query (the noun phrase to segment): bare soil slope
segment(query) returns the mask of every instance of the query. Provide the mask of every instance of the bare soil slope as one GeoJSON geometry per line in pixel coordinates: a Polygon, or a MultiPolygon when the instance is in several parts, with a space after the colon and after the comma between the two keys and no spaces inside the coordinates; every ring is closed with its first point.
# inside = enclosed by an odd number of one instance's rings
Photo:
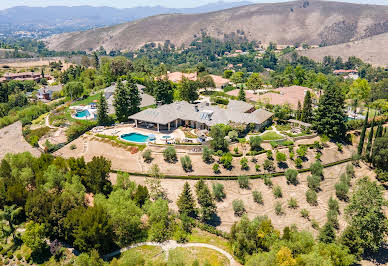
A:
{"type": "Polygon", "coordinates": [[[361,59],[366,62],[370,63],[376,66],[381,66],[385,67],[388,66],[388,53],[385,49],[388,43],[388,33],[381,34],[371,37],[357,41],[347,43],[324,47],[317,48],[304,51],[301,51],[300,54],[307,56],[313,59],[321,62],[324,56],[329,55],[335,57],[339,56],[346,59],[350,56],[355,56],[361,59]]]}
{"type": "Polygon", "coordinates": [[[323,44],[332,45],[357,40],[383,33],[388,32],[388,6],[379,6],[309,0],[282,3],[258,4],[234,8],[210,13],[185,15],[181,14],[175,14],[155,16],[124,24],[81,32],[67,33],[53,36],[45,40],[49,49],[58,50],[83,50],[90,51],[95,50],[102,46],[107,50],[129,50],[138,48],[147,43],[153,42],[157,43],[169,40],[176,45],[189,44],[196,36],[200,36],[201,32],[206,32],[210,35],[217,38],[224,38],[225,34],[235,33],[239,37],[260,41],[265,44],[273,41],[279,44],[307,43],[313,45],[323,44]]]}

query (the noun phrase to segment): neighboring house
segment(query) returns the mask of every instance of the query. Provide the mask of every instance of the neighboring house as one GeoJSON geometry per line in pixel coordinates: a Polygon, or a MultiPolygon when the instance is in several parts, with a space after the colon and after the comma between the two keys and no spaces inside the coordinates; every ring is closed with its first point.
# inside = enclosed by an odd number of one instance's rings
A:
{"type": "Polygon", "coordinates": [[[344,79],[357,79],[359,78],[358,71],[356,70],[347,70],[342,69],[338,70],[334,70],[333,73],[333,74],[338,75],[342,75],[344,79]]]}
{"type": "Polygon", "coordinates": [[[62,85],[56,85],[54,86],[47,86],[39,89],[37,93],[37,95],[38,99],[51,101],[52,99],[53,101],[53,95],[55,92],[59,92],[58,93],[62,91],[62,85]]]}
{"type": "MultiPolygon", "coordinates": [[[[115,111],[113,104],[114,102],[114,93],[116,89],[116,84],[114,83],[109,87],[107,87],[104,91],[104,95],[107,101],[108,105],[108,113],[112,115],[115,111]]],[[[141,98],[141,103],[140,108],[146,107],[155,104],[155,98],[152,96],[144,93],[143,90],[146,87],[142,85],[137,85],[141,98]]],[[[122,82],[125,84],[126,82],[127,81],[122,82]]]]}
{"type": "MultiPolygon", "coordinates": [[[[4,74],[2,78],[1,77],[0,82],[4,82],[14,80],[23,81],[32,80],[38,82],[42,79],[42,77],[40,73],[34,72],[23,72],[21,73],[8,73],[4,74]]],[[[51,78],[51,76],[47,76],[47,78],[51,78]]]]}
{"type": "Polygon", "coordinates": [[[211,126],[218,124],[254,124],[257,131],[269,125],[272,121],[273,113],[260,109],[253,111],[253,106],[244,102],[238,101],[233,101],[228,105],[226,109],[217,106],[213,106],[206,102],[203,102],[199,104],[191,104],[185,101],[180,101],[158,107],[154,109],[147,109],[131,116],[128,118],[135,121],[135,125],[144,124],[148,127],[150,124],[154,125],[157,130],[171,130],[171,128],[177,128],[180,126],[186,126],[199,129],[210,129],[211,126]]]}
{"type": "Polygon", "coordinates": [[[303,105],[305,95],[307,91],[310,91],[312,95],[312,101],[316,105],[318,97],[312,89],[305,87],[299,86],[293,85],[295,86],[277,88],[263,95],[257,95],[255,101],[259,100],[273,105],[277,105],[290,104],[293,109],[297,110],[298,101],[303,105]]]}

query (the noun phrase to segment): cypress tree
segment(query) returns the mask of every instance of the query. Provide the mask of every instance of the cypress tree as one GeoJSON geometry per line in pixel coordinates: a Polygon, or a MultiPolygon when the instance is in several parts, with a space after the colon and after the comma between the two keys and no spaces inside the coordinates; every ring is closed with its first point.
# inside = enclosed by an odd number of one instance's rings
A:
{"type": "Polygon", "coordinates": [[[94,62],[96,69],[99,69],[99,58],[97,52],[94,52],[93,54],[94,58],[94,62]]]}
{"type": "Polygon", "coordinates": [[[377,128],[375,136],[375,139],[383,136],[383,130],[382,121],[380,121],[377,128]]]}
{"type": "Polygon", "coordinates": [[[200,180],[196,185],[197,200],[200,207],[201,220],[205,222],[207,222],[211,220],[216,211],[216,208],[215,201],[211,193],[209,188],[206,183],[202,180],[200,180]]]}
{"type": "Polygon", "coordinates": [[[299,120],[301,119],[302,111],[302,109],[300,101],[298,101],[298,103],[296,115],[296,119],[299,120]]]}
{"type": "Polygon", "coordinates": [[[132,115],[139,112],[140,110],[141,101],[141,97],[138,89],[136,84],[134,83],[132,79],[129,79],[126,85],[127,90],[129,94],[129,98],[128,115],[132,115]]]}
{"type": "Polygon", "coordinates": [[[303,122],[310,123],[312,119],[313,114],[312,107],[312,100],[310,91],[307,91],[304,99],[303,108],[302,112],[301,119],[303,122]]]}
{"type": "Polygon", "coordinates": [[[243,86],[241,86],[240,89],[239,93],[238,98],[240,101],[246,101],[246,96],[243,86]]]}
{"type": "Polygon", "coordinates": [[[360,137],[360,139],[358,147],[358,154],[361,155],[362,155],[364,144],[366,134],[366,130],[368,125],[369,107],[368,110],[368,111],[365,118],[363,127],[360,137]]]}
{"type": "Polygon", "coordinates": [[[194,199],[189,185],[187,181],[184,185],[184,186],[183,190],[178,199],[177,204],[179,211],[180,214],[189,216],[194,218],[196,215],[196,211],[195,206],[194,199]]]}
{"type": "Polygon", "coordinates": [[[116,89],[114,95],[114,101],[113,106],[114,104],[117,119],[121,122],[128,121],[130,102],[130,97],[128,89],[123,85],[121,81],[118,81],[116,89]]]}
{"type": "Polygon", "coordinates": [[[371,127],[368,137],[368,143],[366,149],[366,157],[367,161],[370,161],[370,154],[371,152],[373,139],[374,131],[375,115],[372,121],[371,127]]]}
{"type": "Polygon", "coordinates": [[[99,99],[98,107],[97,111],[98,117],[98,125],[105,126],[109,124],[108,108],[107,103],[105,96],[101,93],[99,99]]]}
{"type": "Polygon", "coordinates": [[[44,71],[42,68],[41,73],[42,79],[45,78],[44,71]]]}

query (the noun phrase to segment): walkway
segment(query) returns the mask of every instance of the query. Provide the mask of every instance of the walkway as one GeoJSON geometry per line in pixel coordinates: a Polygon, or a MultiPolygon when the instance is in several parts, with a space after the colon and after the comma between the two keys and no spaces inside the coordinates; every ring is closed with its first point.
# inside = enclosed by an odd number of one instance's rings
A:
{"type": "Polygon", "coordinates": [[[173,240],[170,240],[163,243],[151,242],[145,242],[134,244],[116,251],[115,251],[104,256],[104,259],[108,259],[112,257],[116,256],[126,251],[137,247],[144,246],[158,246],[162,248],[162,249],[166,254],[166,259],[168,259],[169,251],[169,250],[173,250],[179,247],[187,248],[188,247],[197,247],[208,248],[216,251],[226,256],[229,261],[231,266],[236,266],[240,265],[233,257],[233,256],[224,250],[220,248],[210,244],[200,243],[192,243],[180,244],[173,240]]]}

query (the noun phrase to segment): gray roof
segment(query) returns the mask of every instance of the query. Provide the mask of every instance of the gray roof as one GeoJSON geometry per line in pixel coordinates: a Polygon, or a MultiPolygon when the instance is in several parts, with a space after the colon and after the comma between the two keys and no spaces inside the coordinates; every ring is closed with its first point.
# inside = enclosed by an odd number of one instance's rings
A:
{"type": "MultiPolygon", "coordinates": [[[[111,114],[115,112],[113,104],[114,100],[114,93],[116,89],[116,84],[112,84],[112,85],[104,89],[104,95],[107,100],[108,106],[108,113],[111,114]]],[[[140,93],[141,98],[141,102],[140,107],[141,108],[155,104],[155,99],[154,97],[143,92],[143,90],[145,86],[137,84],[138,89],[140,93]]],[[[124,85],[127,81],[123,81],[124,85]]]]}
{"type": "Polygon", "coordinates": [[[208,126],[212,126],[216,124],[228,124],[231,122],[248,124],[250,123],[261,124],[273,116],[273,114],[263,109],[259,109],[252,113],[245,113],[221,108],[217,106],[212,106],[207,103],[191,104],[185,101],[180,101],[158,107],[154,109],[147,109],[131,116],[128,118],[153,123],[166,124],[174,121],[178,119],[194,121],[205,124],[208,126]]]}
{"type": "Polygon", "coordinates": [[[312,127],[312,124],[311,124],[297,120],[293,119],[289,119],[288,122],[301,125],[301,126],[308,127],[312,127]]]}
{"type": "Polygon", "coordinates": [[[46,91],[59,92],[61,91],[63,87],[61,86],[63,85],[55,85],[53,86],[45,86],[44,88],[46,91]]]}
{"type": "Polygon", "coordinates": [[[234,100],[230,100],[227,106],[227,109],[232,111],[241,112],[239,113],[244,113],[248,111],[254,107],[254,106],[246,102],[242,101],[234,100]]]}

